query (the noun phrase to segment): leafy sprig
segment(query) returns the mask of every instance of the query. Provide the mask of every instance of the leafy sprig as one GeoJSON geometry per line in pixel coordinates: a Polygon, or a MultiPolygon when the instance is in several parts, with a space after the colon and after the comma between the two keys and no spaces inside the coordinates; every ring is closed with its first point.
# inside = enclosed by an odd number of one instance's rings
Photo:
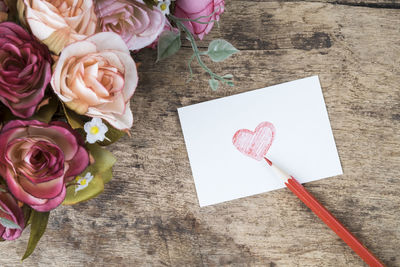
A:
{"type": "Polygon", "coordinates": [[[207,51],[200,51],[193,35],[188,28],[184,25],[183,21],[191,21],[202,24],[206,24],[214,22],[216,21],[214,20],[207,22],[200,21],[200,19],[211,17],[215,12],[207,16],[202,16],[195,19],[179,18],[172,15],[167,16],[177,26],[179,30],[178,32],[166,31],[161,34],[158,44],[158,55],[157,62],[175,54],[181,47],[181,32],[185,33],[187,39],[190,43],[193,50],[193,55],[189,58],[188,64],[190,75],[189,82],[193,76],[193,71],[191,65],[195,58],[198,63],[210,76],[209,84],[212,90],[217,90],[220,82],[229,86],[234,86],[232,73],[221,76],[213,72],[204,62],[201,57],[206,55],[214,62],[221,62],[233,54],[239,51],[230,43],[222,39],[217,39],[210,42],[207,51]]]}

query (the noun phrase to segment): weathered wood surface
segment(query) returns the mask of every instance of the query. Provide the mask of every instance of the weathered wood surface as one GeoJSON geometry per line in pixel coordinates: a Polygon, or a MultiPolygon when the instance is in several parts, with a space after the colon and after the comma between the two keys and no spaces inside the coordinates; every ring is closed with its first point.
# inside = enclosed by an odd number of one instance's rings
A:
{"type": "MultiPolygon", "coordinates": [[[[233,73],[236,78],[236,87],[225,87],[213,93],[207,86],[208,76],[195,66],[195,79],[186,85],[187,72],[186,61],[191,52],[188,45],[172,60],[154,64],[155,51],[147,50],[136,57],[142,64],[140,68],[140,84],[132,101],[135,124],[132,130],[132,138],[126,138],[111,147],[118,159],[114,172],[114,180],[107,185],[104,193],[94,200],[70,207],[62,207],[52,212],[48,228],[35,253],[23,263],[27,266],[363,266],[363,262],[327,227],[286,189],[276,191],[199,209],[188,159],[176,109],[183,106],[317,74],[320,78],[334,134],[345,175],[306,184],[307,188],[388,266],[400,266],[400,23],[399,1],[324,1],[320,2],[228,1],[220,28],[216,28],[201,44],[204,48],[212,38],[221,37],[230,41],[242,52],[214,68],[220,73],[233,73]]],[[[19,241],[0,244],[0,266],[21,266],[19,258],[23,253],[29,235],[27,230],[19,241]]]]}

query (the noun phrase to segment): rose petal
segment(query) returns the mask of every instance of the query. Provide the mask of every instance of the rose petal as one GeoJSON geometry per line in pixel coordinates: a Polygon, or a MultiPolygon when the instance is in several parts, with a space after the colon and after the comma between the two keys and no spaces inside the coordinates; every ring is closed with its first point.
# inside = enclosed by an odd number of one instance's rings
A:
{"type": "Polygon", "coordinates": [[[66,188],[64,185],[60,194],[54,198],[47,200],[46,201],[44,204],[38,205],[31,205],[32,208],[40,212],[46,212],[54,209],[57,207],[64,201],[66,193],[66,188]]]}
{"type": "Polygon", "coordinates": [[[15,179],[16,175],[15,173],[14,173],[9,169],[6,170],[5,178],[9,189],[12,194],[19,200],[29,205],[40,205],[44,204],[48,201],[47,200],[38,198],[35,197],[26,192],[18,183],[15,179]]]}
{"type": "Polygon", "coordinates": [[[67,181],[83,172],[85,169],[89,164],[89,156],[88,152],[83,148],[85,147],[80,146],[77,153],[76,153],[74,158],[70,161],[68,163],[68,169],[66,173],[65,174],[65,178],[67,181]]]}

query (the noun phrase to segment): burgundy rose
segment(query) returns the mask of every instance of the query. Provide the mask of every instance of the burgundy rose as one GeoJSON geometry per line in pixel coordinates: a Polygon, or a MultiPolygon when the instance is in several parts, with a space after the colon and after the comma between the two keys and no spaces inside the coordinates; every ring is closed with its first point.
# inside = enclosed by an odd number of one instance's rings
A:
{"type": "Polygon", "coordinates": [[[33,115],[37,106],[42,99],[46,88],[50,81],[51,77],[51,58],[47,47],[40,43],[25,30],[17,24],[10,22],[0,23],[0,101],[9,108],[14,115],[23,118],[27,118],[33,115]]]}
{"type": "Polygon", "coordinates": [[[24,121],[16,120],[6,124],[0,133],[0,175],[4,177],[12,194],[19,200],[29,205],[34,209],[42,212],[51,210],[55,208],[64,200],[66,192],[66,183],[72,180],[86,168],[89,163],[89,157],[87,152],[83,146],[83,139],[76,133],[64,122],[52,122],[48,124],[33,120],[31,121],[24,121]]]}
{"type": "Polygon", "coordinates": [[[204,35],[208,34],[211,30],[214,24],[214,21],[219,21],[219,15],[223,13],[225,4],[223,0],[195,0],[197,1],[189,0],[176,0],[175,5],[175,13],[174,15],[180,18],[195,20],[197,19],[204,23],[198,23],[194,21],[184,21],[185,26],[189,29],[191,33],[198,37],[199,39],[203,39],[204,35]]]}
{"type": "MultiPolygon", "coordinates": [[[[8,228],[0,224],[0,236],[5,240],[14,240],[20,237],[21,233],[25,226],[23,212],[21,208],[19,207],[17,202],[11,194],[7,192],[0,191],[0,217],[8,220],[18,225],[19,225],[20,229],[16,229],[8,228]]],[[[1,189],[4,190],[4,188],[1,189]]]]}

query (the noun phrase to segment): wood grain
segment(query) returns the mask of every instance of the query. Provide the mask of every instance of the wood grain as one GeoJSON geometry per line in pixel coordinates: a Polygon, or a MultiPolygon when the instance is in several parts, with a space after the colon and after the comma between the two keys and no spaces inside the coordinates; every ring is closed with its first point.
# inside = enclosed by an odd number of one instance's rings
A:
{"type": "MultiPolygon", "coordinates": [[[[209,64],[219,73],[232,73],[235,77],[236,87],[224,87],[215,92],[208,89],[208,77],[194,64],[195,77],[191,83],[185,83],[188,72],[185,59],[190,58],[191,50],[187,41],[177,57],[155,65],[156,52],[148,49],[135,56],[136,61],[142,62],[140,69],[140,84],[132,101],[135,122],[131,138],[125,137],[111,148],[118,159],[114,171],[114,179],[107,185],[104,193],[94,200],[70,207],[62,207],[52,212],[47,232],[39,244],[37,250],[23,265],[30,266],[364,266],[362,261],[326,226],[286,189],[280,190],[199,209],[198,202],[176,109],[179,107],[317,74],[320,78],[327,107],[344,172],[342,176],[316,181],[305,185],[324,205],[388,266],[400,266],[400,18],[399,1],[298,1],[227,1],[220,28],[216,28],[199,45],[204,48],[212,38],[226,38],[242,51],[220,65],[209,64]]],[[[22,266],[18,259],[23,253],[29,235],[27,230],[17,242],[0,243],[0,266],[22,266]]]]}

